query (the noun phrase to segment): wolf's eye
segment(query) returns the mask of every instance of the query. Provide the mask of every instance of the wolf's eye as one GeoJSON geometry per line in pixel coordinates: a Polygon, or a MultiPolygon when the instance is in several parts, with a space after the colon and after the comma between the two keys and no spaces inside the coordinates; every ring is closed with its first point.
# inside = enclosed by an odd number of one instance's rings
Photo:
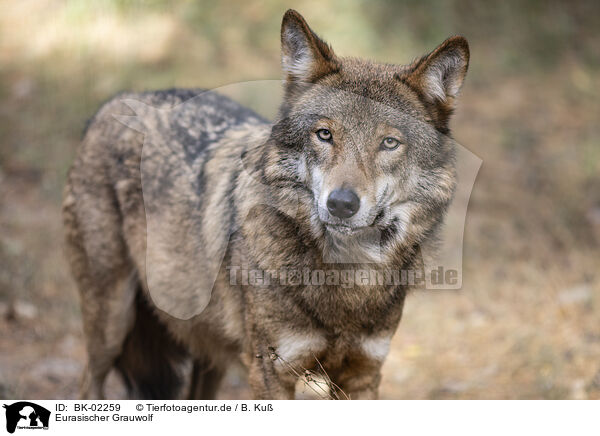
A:
{"type": "Polygon", "coordinates": [[[381,148],[387,150],[394,150],[398,148],[401,142],[396,139],[391,137],[388,137],[383,140],[381,144],[381,148]]]}
{"type": "Polygon", "coordinates": [[[317,136],[320,140],[325,141],[331,141],[332,137],[332,136],[331,132],[327,129],[319,129],[316,133],[317,136]]]}

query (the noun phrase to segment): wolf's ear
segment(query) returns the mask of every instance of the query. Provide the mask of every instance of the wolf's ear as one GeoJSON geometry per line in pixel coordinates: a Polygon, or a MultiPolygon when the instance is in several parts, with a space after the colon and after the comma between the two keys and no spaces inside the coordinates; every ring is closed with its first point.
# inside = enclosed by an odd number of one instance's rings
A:
{"type": "Polygon", "coordinates": [[[321,40],[310,28],[302,16],[297,12],[291,9],[284,14],[281,30],[282,58],[282,68],[288,82],[313,82],[320,77],[339,69],[339,64],[333,51],[328,44],[321,40]]]}
{"type": "Polygon", "coordinates": [[[445,122],[455,106],[455,102],[467,72],[469,61],[469,48],[467,40],[461,36],[454,36],[445,41],[429,54],[418,60],[411,66],[409,72],[401,78],[418,91],[427,102],[433,105],[438,109],[441,120],[445,122]]]}

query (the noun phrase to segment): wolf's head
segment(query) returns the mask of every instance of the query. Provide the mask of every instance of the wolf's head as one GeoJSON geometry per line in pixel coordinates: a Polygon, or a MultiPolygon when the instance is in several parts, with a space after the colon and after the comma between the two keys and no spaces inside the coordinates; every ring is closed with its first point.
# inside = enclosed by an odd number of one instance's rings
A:
{"type": "Polygon", "coordinates": [[[309,28],[302,16],[290,9],[284,16],[281,30],[282,65],[285,76],[285,97],[271,135],[285,168],[311,193],[311,227],[315,236],[348,242],[374,230],[380,232],[384,243],[417,243],[434,230],[451,200],[455,185],[454,156],[452,142],[448,137],[448,122],[468,67],[469,53],[467,41],[461,36],[449,38],[432,52],[406,66],[379,64],[352,58],[341,58],[309,28]]]}

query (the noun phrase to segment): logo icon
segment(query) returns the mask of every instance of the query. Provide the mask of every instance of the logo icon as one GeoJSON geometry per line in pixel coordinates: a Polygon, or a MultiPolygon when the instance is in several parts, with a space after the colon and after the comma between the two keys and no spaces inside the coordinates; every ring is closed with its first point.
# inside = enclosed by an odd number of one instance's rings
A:
{"type": "Polygon", "coordinates": [[[9,433],[14,433],[16,429],[48,429],[50,416],[51,412],[43,407],[31,402],[22,401],[7,405],[2,405],[6,410],[6,428],[9,433]]]}

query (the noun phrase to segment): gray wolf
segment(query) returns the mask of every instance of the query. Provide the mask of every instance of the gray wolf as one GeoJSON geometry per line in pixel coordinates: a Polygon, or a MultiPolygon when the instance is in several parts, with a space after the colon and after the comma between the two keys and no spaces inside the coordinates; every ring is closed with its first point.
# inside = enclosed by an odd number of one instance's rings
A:
{"type": "Polygon", "coordinates": [[[469,47],[464,37],[453,36],[426,55],[403,67],[339,56],[311,30],[301,15],[291,9],[283,17],[281,36],[284,97],[274,123],[218,93],[180,89],[120,95],[104,105],[90,123],[67,179],[63,207],[67,254],[79,290],[88,357],[81,394],[83,398],[104,398],[104,379],[113,367],[119,371],[134,398],[214,398],[229,363],[239,359],[246,368],[255,399],[293,399],[296,382],[320,372],[326,377],[332,398],[377,399],[381,368],[400,320],[408,285],[368,281],[345,287],[335,280],[340,274],[365,268],[403,270],[420,268],[422,246],[434,241],[456,187],[455,162],[448,124],[469,64],[469,47]],[[326,279],[292,284],[275,280],[263,284],[231,279],[243,266],[254,271],[324,271],[326,279]],[[123,102],[138,101],[134,117],[155,134],[153,141],[116,119],[115,115],[131,116],[131,106],[123,102]],[[202,310],[176,317],[203,299],[202,310]],[[159,225],[152,224],[149,217],[159,217],[159,225]]]}

